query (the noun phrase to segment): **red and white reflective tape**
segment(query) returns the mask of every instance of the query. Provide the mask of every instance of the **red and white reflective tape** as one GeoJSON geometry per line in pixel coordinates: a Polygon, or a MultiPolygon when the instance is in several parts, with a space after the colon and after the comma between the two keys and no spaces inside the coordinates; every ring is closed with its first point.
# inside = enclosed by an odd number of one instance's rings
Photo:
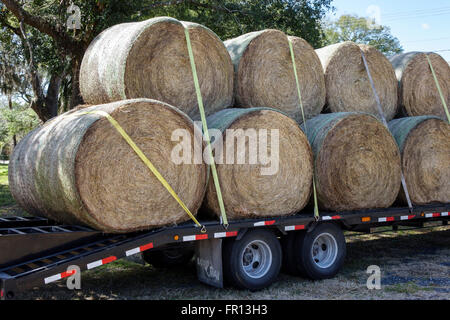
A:
{"type": "Polygon", "coordinates": [[[131,256],[136,254],[153,248],[153,243],[149,243],[147,244],[142,246],[126,251],[126,256],[131,256]]]}
{"type": "Polygon", "coordinates": [[[400,219],[401,220],[403,221],[412,219],[416,217],[416,215],[410,215],[406,216],[401,216],[400,219]]]}
{"type": "Polygon", "coordinates": [[[117,257],[113,256],[110,256],[110,257],[102,259],[102,260],[95,261],[91,263],[87,264],[87,268],[88,270],[91,269],[104,265],[105,265],[112,262],[117,260],[117,257]]]}
{"type": "Polygon", "coordinates": [[[295,225],[293,226],[285,226],[285,231],[290,231],[303,230],[305,229],[305,225],[295,225]]]}
{"type": "Polygon", "coordinates": [[[214,234],[214,238],[221,238],[232,237],[236,237],[238,233],[237,231],[234,231],[230,232],[224,232],[216,233],[214,234]]]}
{"type": "Polygon", "coordinates": [[[337,215],[335,216],[324,216],[323,215],[322,220],[326,221],[327,220],[336,220],[341,219],[341,216],[337,215]]]}
{"type": "Polygon", "coordinates": [[[441,213],[431,213],[425,214],[425,217],[428,218],[433,218],[443,216],[448,216],[448,212],[443,212],[441,213]]]}
{"type": "Polygon", "coordinates": [[[205,240],[208,239],[208,234],[200,234],[202,235],[197,235],[183,236],[183,240],[184,242],[189,241],[205,240]]]}
{"type": "Polygon", "coordinates": [[[382,217],[384,218],[380,218],[379,217],[378,222],[388,222],[395,221],[395,218],[393,217],[382,217]]]}
{"type": "Polygon", "coordinates": [[[270,220],[272,221],[262,221],[254,223],[255,228],[256,227],[265,226],[269,226],[275,224],[276,221],[274,220],[270,220]]]}
{"type": "Polygon", "coordinates": [[[53,276],[48,277],[44,279],[45,284],[47,284],[60,280],[64,278],[66,278],[75,274],[76,272],[76,270],[71,270],[69,271],[57,274],[53,276]]]}

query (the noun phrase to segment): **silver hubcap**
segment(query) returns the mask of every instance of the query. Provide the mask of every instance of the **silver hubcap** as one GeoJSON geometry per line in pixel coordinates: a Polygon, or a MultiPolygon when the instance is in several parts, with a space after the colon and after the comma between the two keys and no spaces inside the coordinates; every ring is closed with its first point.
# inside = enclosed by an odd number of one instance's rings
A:
{"type": "Polygon", "coordinates": [[[248,244],[243,251],[241,256],[241,260],[242,268],[245,274],[250,277],[256,279],[261,278],[266,275],[270,268],[272,264],[272,254],[270,248],[266,242],[259,240],[255,240],[248,244]]]}
{"type": "Polygon", "coordinates": [[[323,233],[316,237],[314,241],[311,249],[311,253],[314,263],[320,268],[324,269],[330,267],[335,261],[337,257],[338,249],[337,243],[335,239],[331,234],[327,233],[323,233]]]}

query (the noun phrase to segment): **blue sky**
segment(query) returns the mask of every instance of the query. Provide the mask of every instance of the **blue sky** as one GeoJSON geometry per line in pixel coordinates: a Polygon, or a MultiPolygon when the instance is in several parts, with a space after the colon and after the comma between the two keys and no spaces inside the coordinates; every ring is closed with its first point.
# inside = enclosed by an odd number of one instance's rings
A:
{"type": "Polygon", "coordinates": [[[366,17],[377,17],[380,21],[381,25],[389,26],[393,35],[398,38],[406,52],[411,51],[428,51],[449,50],[437,52],[448,61],[450,61],[450,0],[341,0],[333,0],[333,5],[337,11],[330,17],[335,19],[344,14],[355,14],[366,17]]]}

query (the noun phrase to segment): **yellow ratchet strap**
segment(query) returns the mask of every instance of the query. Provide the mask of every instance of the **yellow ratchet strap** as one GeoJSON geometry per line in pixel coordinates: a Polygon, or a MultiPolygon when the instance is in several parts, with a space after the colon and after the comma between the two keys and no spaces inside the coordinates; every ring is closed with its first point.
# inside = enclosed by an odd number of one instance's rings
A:
{"type": "Polygon", "coordinates": [[[426,55],[430,68],[440,96],[444,109],[447,116],[448,121],[450,124],[450,114],[447,105],[446,100],[443,93],[437,77],[431,61],[428,54],[426,54],[426,55]]]}
{"type": "Polygon", "coordinates": [[[215,162],[214,157],[212,151],[211,143],[204,108],[199,82],[195,61],[192,47],[188,28],[184,26],[185,35],[187,44],[188,51],[194,82],[198,103],[203,129],[204,134],[207,144],[208,154],[209,152],[210,163],[213,179],[217,195],[219,206],[221,213],[223,226],[227,229],[229,225],[226,213],[224,204],[220,185],[215,162]]]}
{"type": "MultiPolygon", "coordinates": [[[[308,135],[306,120],[306,119],[303,106],[300,86],[297,71],[295,59],[295,56],[291,39],[288,38],[289,46],[295,78],[296,82],[297,89],[299,101],[299,105],[302,113],[303,122],[305,127],[305,134],[308,135]]],[[[314,208],[314,216],[317,221],[320,219],[317,196],[316,185],[315,171],[313,169],[313,186],[314,208]]]]}
{"type": "Polygon", "coordinates": [[[94,114],[104,116],[130,146],[144,163],[156,177],[160,182],[185,211],[194,222],[198,226],[202,228],[202,231],[206,229],[202,226],[180,198],[161,174],[154,166],[141,150],[134,142],[131,138],[120,125],[111,115],[106,112],[97,110],[98,111],[80,112],[75,115],[94,114]]]}

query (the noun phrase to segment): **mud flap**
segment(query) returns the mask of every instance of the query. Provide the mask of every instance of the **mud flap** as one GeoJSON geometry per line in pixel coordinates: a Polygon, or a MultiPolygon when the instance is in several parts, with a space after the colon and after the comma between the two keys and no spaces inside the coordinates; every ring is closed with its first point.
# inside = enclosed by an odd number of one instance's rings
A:
{"type": "Polygon", "coordinates": [[[223,281],[222,258],[222,239],[209,239],[211,240],[198,241],[196,244],[196,256],[197,274],[199,281],[212,286],[219,288],[223,288],[223,281]]]}

